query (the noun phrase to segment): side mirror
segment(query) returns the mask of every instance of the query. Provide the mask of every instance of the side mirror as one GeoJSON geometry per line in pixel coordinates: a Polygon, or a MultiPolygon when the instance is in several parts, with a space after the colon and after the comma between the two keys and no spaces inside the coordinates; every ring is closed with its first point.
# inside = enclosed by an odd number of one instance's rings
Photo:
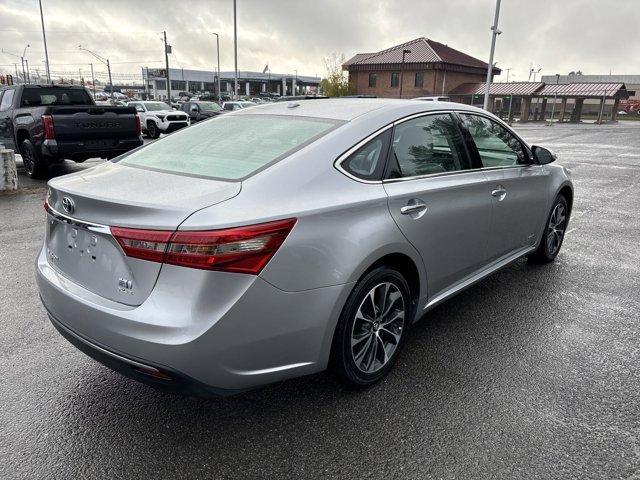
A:
{"type": "Polygon", "coordinates": [[[532,152],[535,160],[537,164],[542,165],[548,164],[554,162],[557,158],[555,154],[550,150],[546,148],[534,145],[532,148],[532,152]]]}

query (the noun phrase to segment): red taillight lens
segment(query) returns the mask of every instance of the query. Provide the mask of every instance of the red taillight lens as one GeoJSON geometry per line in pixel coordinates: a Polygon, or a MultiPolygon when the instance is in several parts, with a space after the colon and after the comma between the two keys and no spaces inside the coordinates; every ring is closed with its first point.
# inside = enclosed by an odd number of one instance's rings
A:
{"type": "Polygon", "coordinates": [[[173,232],[169,231],[144,230],[115,227],[111,227],[111,232],[125,252],[127,256],[151,261],[162,262],[169,241],[173,232]]]}
{"type": "Polygon", "coordinates": [[[44,131],[44,140],[51,140],[55,139],[55,134],[53,120],[52,116],[48,115],[42,115],[42,119],[44,131]]]}
{"type": "Polygon", "coordinates": [[[141,135],[141,121],[139,115],[136,114],[135,117],[135,121],[136,135],[141,135]]]}
{"type": "Polygon", "coordinates": [[[210,231],[179,231],[175,232],[131,229],[116,227],[111,228],[112,233],[122,247],[127,256],[186,267],[210,270],[218,270],[241,273],[258,274],[264,267],[282,244],[295,224],[297,219],[288,219],[278,221],[242,227],[210,231]]]}

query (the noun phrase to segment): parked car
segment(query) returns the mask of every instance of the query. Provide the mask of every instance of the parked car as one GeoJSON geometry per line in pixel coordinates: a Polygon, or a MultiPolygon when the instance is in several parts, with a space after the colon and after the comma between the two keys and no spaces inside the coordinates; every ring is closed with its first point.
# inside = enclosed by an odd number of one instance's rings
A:
{"type": "Polygon", "coordinates": [[[222,103],[222,109],[225,111],[232,111],[239,110],[255,106],[256,104],[251,101],[230,101],[222,103]]]}
{"type": "Polygon", "coordinates": [[[126,106],[97,105],[84,87],[59,85],[40,85],[32,84],[7,87],[0,89],[0,143],[20,153],[27,173],[31,177],[46,177],[50,164],[60,162],[66,158],[78,162],[97,157],[110,159],[142,145],[140,121],[134,109],[126,106]]]}
{"type": "Polygon", "coordinates": [[[189,116],[185,113],[173,110],[168,104],[158,101],[138,101],[136,102],[130,102],[129,105],[135,108],[140,118],[142,131],[150,137],[154,139],[159,137],[161,133],[170,133],[185,127],[189,126],[190,122],[189,116]]]}
{"type": "Polygon", "coordinates": [[[447,96],[424,96],[422,97],[416,97],[412,100],[430,101],[447,102],[451,99],[447,96]]]}
{"type": "Polygon", "coordinates": [[[352,386],[369,386],[382,378],[396,361],[414,322],[430,309],[524,255],[546,263],[554,260],[561,248],[572,208],[573,188],[567,169],[552,163],[556,157],[544,147],[530,146],[494,114],[462,104],[374,99],[331,99],[320,102],[275,103],[251,110],[241,110],[198,124],[93,169],[50,180],[46,205],[46,237],[36,265],[39,294],[56,329],[82,351],[126,375],[151,384],[202,394],[225,394],[331,368],[352,386]]]}
{"type": "Polygon", "coordinates": [[[180,108],[189,115],[191,122],[196,122],[214,117],[222,113],[224,113],[219,105],[215,102],[195,101],[190,101],[184,103],[180,108]]]}

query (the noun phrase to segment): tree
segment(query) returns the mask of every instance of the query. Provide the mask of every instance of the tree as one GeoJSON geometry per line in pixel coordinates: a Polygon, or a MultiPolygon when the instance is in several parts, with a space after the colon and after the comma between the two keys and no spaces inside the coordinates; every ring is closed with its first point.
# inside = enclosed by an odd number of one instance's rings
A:
{"type": "Polygon", "coordinates": [[[348,80],[348,77],[342,69],[345,59],[344,54],[338,55],[337,53],[333,53],[329,56],[324,58],[325,67],[327,72],[326,77],[321,80],[321,87],[324,94],[331,97],[335,97],[349,95],[351,91],[348,80]]]}

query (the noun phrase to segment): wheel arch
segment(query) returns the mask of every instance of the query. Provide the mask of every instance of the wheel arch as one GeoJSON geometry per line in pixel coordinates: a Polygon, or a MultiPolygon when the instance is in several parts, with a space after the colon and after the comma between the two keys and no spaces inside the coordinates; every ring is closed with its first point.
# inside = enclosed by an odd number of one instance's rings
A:
{"type": "Polygon", "coordinates": [[[566,184],[562,186],[558,192],[558,195],[563,195],[567,201],[569,210],[569,215],[571,214],[572,210],[574,197],[574,193],[573,190],[569,184],[566,184]]]}
{"type": "Polygon", "coordinates": [[[20,151],[21,145],[24,140],[31,140],[31,136],[27,129],[22,128],[17,130],[16,135],[17,146],[17,150],[20,151]]]}

